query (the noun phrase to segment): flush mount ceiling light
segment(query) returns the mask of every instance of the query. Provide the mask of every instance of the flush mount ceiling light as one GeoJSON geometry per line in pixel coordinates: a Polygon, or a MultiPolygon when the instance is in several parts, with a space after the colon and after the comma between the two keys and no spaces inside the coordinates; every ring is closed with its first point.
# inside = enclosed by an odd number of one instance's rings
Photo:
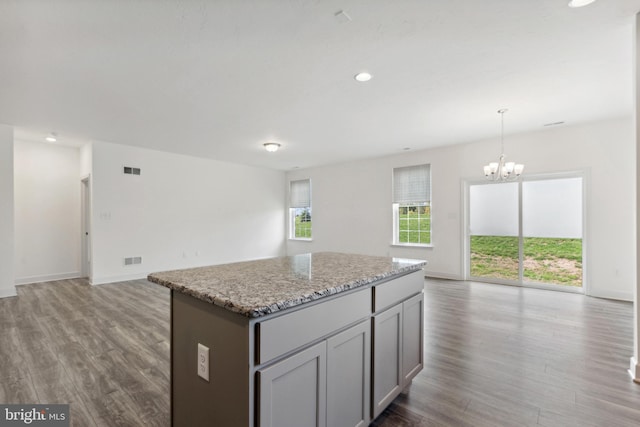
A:
{"type": "Polygon", "coordinates": [[[269,152],[275,152],[280,148],[281,144],[274,142],[268,142],[263,144],[264,148],[269,152]]]}
{"type": "Polygon", "coordinates": [[[586,6],[596,1],[594,0],[571,0],[570,2],[569,0],[568,6],[572,8],[577,8],[581,7],[586,6]]]}
{"type": "Polygon", "coordinates": [[[45,137],[45,140],[52,143],[57,141],[57,134],[55,133],[50,133],[49,135],[45,137]]]}
{"type": "Polygon", "coordinates": [[[359,82],[366,82],[370,80],[371,80],[372,76],[370,73],[366,72],[360,72],[354,76],[354,79],[359,82]]]}
{"type": "Polygon", "coordinates": [[[484,173],[486,178],[491,181],[502,182],[516,180],[522,173],[524,168],[524,164],[517,164],[514,162],[505,162],[506,156],[504,153],[504,114],[509,110],[505,109],[498,110],[498,112],[501,116],[501,154],[498,162],[492,162],[484,166],[484,173]]]}

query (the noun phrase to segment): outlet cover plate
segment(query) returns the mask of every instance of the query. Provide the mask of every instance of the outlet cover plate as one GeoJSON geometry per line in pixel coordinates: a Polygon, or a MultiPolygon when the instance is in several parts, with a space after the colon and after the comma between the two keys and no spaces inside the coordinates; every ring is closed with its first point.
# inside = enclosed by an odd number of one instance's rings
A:
{"type": "Polygon", "coordinates": [[[209,348],[199,343],[198,342],[197,368],[198,376],[209,382],[209,348]]]}

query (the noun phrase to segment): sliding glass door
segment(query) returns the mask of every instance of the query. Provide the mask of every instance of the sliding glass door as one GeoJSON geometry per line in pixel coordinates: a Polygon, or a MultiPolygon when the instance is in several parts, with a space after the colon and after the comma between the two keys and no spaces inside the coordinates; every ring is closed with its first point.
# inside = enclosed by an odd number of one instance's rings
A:
{"type": "Polygon", "coordinates": [[[535,181],[523,181],[522,186],[522,216],[524,247],[523,279],[525,282],[555,284],[576,287],[582,287],[582,178],[566,178],[535,181]]]}
{"type": "Polygon", "coordinates": [[[583,282],[583,180],[581,176],[573,175],[559,178],[535,179],[530,178],[521,182],[499,183],[473,183],[468,186],[468,211],[469,217],[468,248],[468,273],[471,278],[513,284],[581,289],[583,282]]]}
{"type": "Polygon", "coordinates": [[[469,192],[470,204],[470,276],[475,277],[513,281],[519,280],[520,263],[519,258],[519,194],[518,183],[506,183],[489,185],[472,185],[469,192]]]}

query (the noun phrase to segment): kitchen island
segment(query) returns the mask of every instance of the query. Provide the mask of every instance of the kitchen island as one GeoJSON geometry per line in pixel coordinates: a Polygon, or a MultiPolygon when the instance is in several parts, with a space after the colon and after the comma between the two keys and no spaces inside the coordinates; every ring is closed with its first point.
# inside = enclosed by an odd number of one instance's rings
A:
{"type": "Polygon", "coordinates": [[[149,280],[171,289],[171,398],[172,426],[213,425],[217,427],[366,426],[406,387],[423,366],[422,344],[423,330],[423,261],[336,253],[316,253],[149,274],[149,280]]]}

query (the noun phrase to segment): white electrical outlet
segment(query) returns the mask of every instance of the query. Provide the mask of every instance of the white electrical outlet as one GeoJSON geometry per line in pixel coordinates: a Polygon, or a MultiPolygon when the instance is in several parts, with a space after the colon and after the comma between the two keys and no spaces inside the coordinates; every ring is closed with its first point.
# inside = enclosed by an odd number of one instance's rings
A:
{"type": "Polygon", "coordinates": [[[202,378],[208,382],[209,380],[209,348],[199,343],[198,342],[197,361],[197,368],[198,376],[202,378]]]}

